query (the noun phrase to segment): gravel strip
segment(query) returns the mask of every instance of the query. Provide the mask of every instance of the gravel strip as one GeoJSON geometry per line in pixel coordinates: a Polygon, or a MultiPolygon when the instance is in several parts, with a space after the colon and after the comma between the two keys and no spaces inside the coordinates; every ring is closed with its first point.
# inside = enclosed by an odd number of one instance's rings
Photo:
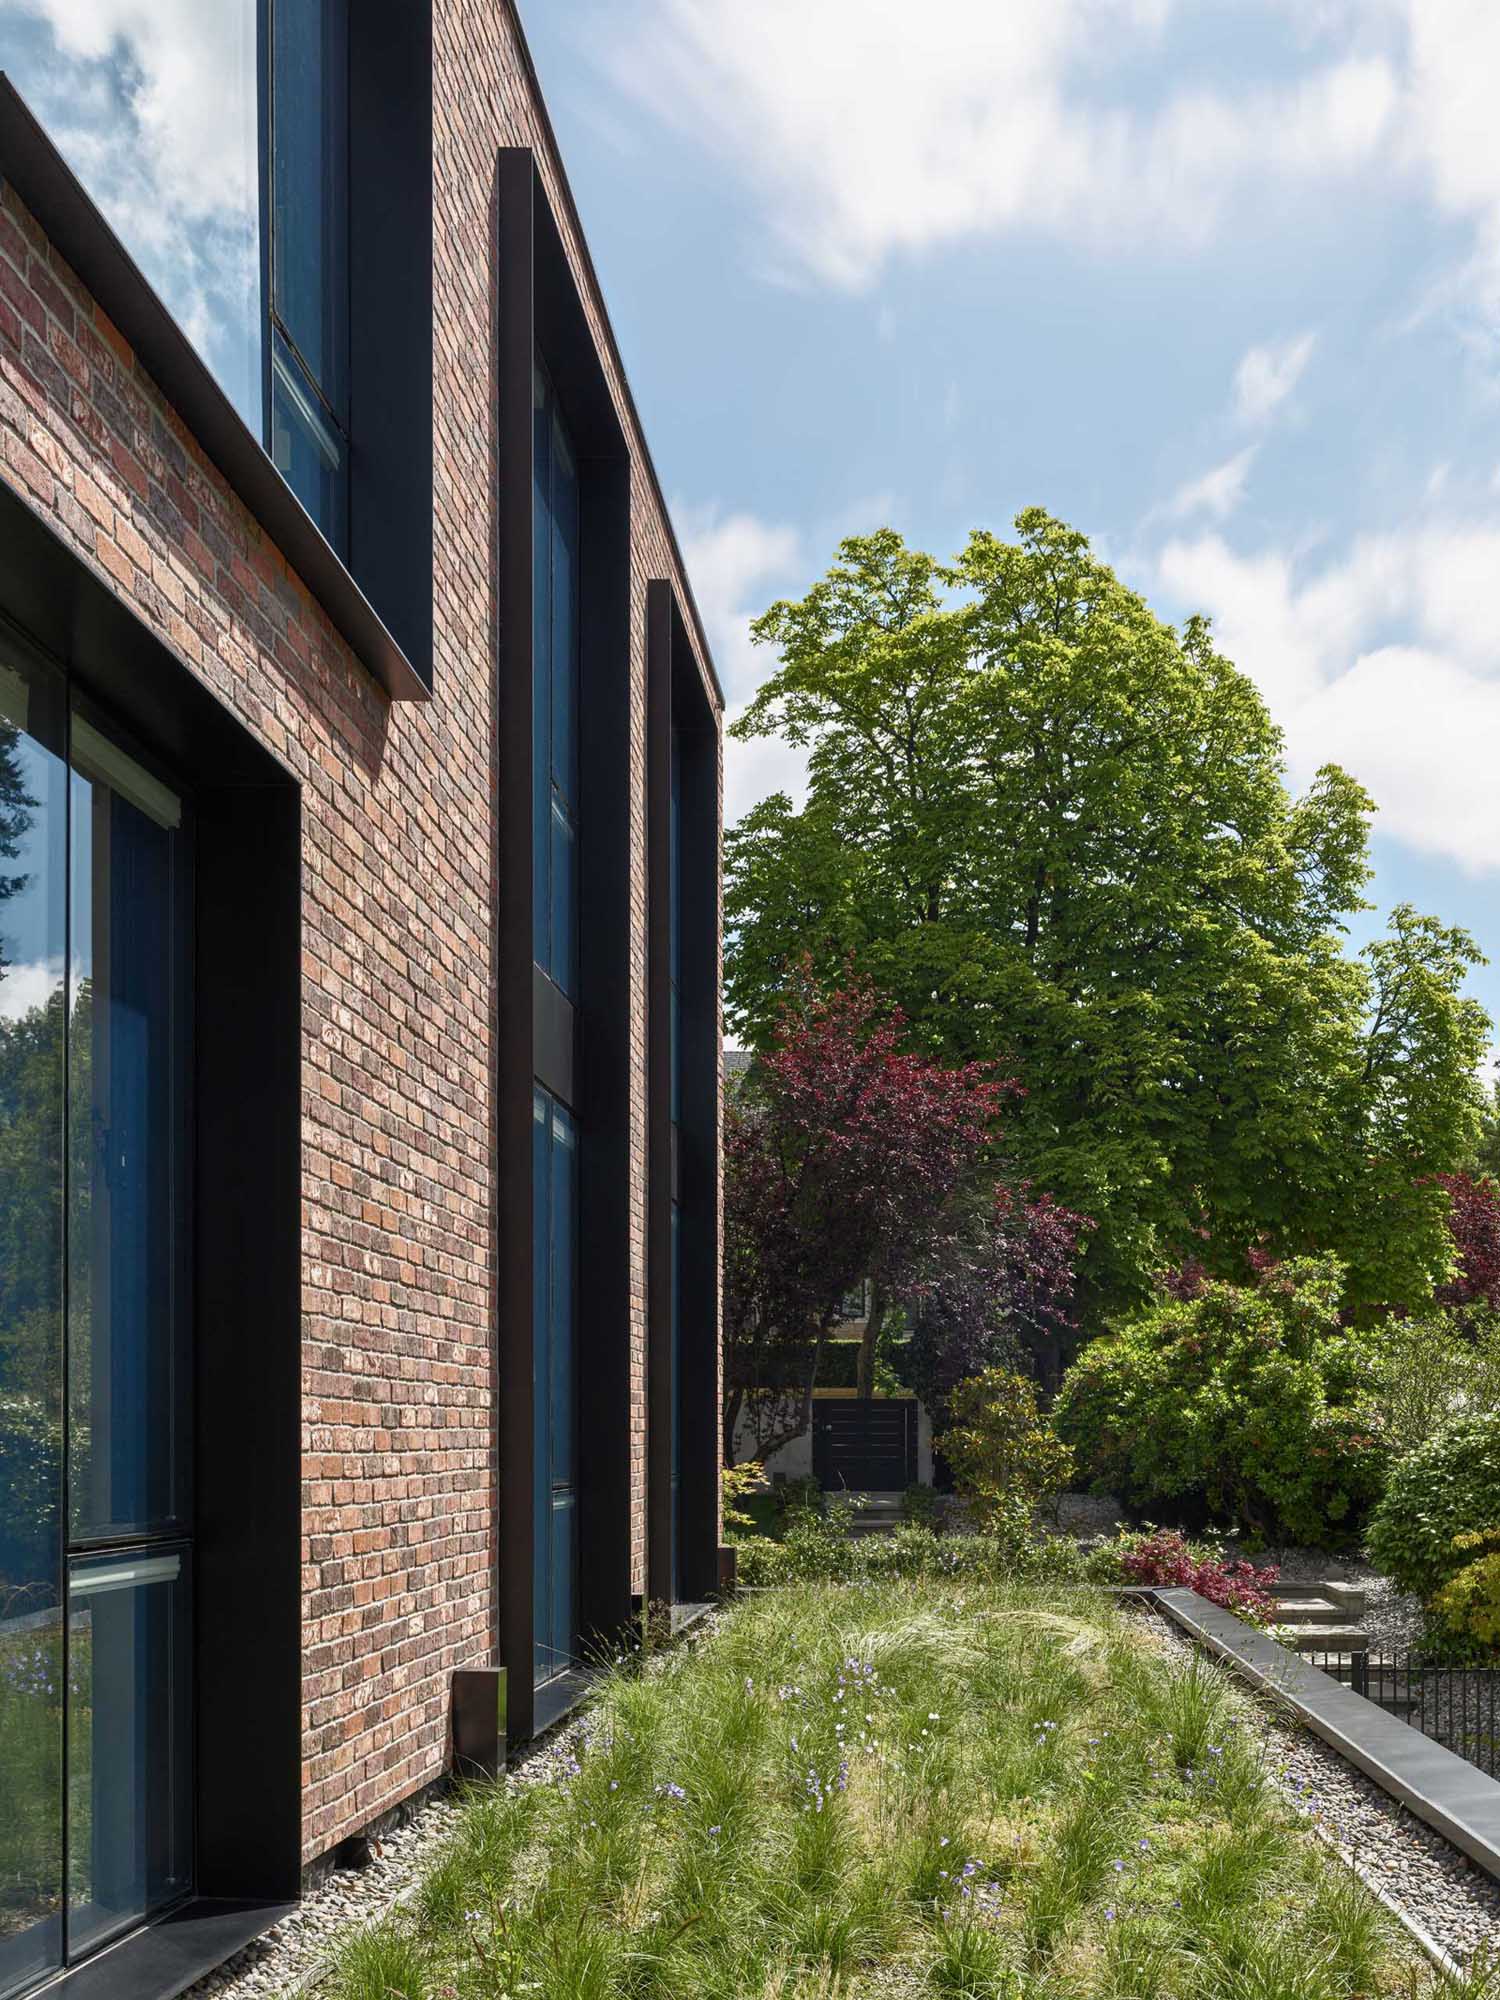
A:
{"type": "MultiPolygon", "coordinates": [[[[1333,1844],[1460,1964],[1467,1964],[1481,1948],[1500,1953],[1500,1884],[1478,1869],[1462,1853],[1361,1774],[1308,1730],[1284,1719],[1267,1700],[1246,1690],[1243,1696],[1263,1741],[1272,1776],[1294,1804],[1330,1837],[1333,1844]]],[[[1162,1624],[1155,1629],[1164,1647],[1187,1654],[1194,1650],[1190,1639],[1162,1624]]]]}
{"type": "MultiPolygon", "coordinates": [[[[338,1870],[300,1902],[295,1910],[232,1959],[189,1989],[183,2000],[201,2000],[212,1994],[222,2000],[288,2000],[313,1990],[338,1943],[351,1932],[377,1921],[413,1893],[454,1833],[463,1808],[453,1795],[439,1795],[420,1806],[404,1825],[372,1842],[372,1859],[363,1870],[338,1870]]],[[[508,1767],[505,1783],[517,1787],[552,1782],[573,1765],[574,1751],[587,1734],[590,1720],[586,1714],[563,1723],[554,1734],[529,1747],[508,1767]]]]}

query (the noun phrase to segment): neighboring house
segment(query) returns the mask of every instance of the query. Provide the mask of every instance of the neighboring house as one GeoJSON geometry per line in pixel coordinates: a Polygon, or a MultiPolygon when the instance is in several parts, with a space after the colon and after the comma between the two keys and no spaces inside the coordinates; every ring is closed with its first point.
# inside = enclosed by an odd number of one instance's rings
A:
{"type": "Polygon", "coordinates": [[[0,872],[0,1996],[53,1978],[72,1996],[170,1993],[269,1925],[323,1861],[450,1771],[455,1677],[515,1741],[577,1699],[580,1657],[626,1633],[644,1597],[690,1604],[717,1585],[720,692],[517,19],[503,0],[210,0],[161,79],[114,7],[73,4],[66,39],[41,10],[0,0],[0,872]]]}

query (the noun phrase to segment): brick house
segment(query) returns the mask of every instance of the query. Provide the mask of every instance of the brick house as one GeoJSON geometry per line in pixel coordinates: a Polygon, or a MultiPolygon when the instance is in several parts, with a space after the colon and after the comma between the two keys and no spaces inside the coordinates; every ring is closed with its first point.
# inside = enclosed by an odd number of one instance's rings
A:
{"type": "Polygon", "coordinates": [[[503,0],[213,0],[179,49],[174,94],[152,75],[153,50],[0,0],[0,1676],[0,1993],[172,1994],[276,1919],[310,1870],[446,1776],[459,1747],[526,1738],[576,1700],[590,1652],[618,1642],[647,1598],[687,1608],[717,1586],[720,691],[521,32],[503,0]]]}

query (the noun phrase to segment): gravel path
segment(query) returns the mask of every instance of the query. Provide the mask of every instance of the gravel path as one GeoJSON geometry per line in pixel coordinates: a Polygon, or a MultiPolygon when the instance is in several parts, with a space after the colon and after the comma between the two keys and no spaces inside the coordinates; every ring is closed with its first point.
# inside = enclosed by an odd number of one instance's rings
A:
{"type": "MultiPolygon", "coordinates": [[[[1461,1965],[1483,1947],[1500,1953],[1500,1884],[1473,1866],[1463,1854],[1354,1769],[1306,1729],[1286,1721],[1265,1701],[1245,1691],[1246,1708],[1262,1737],[1273,1776],[1291,1800],[1331,1838],[1334,1844],[1461,1965]]],[[[1164,1624],[1158,1628],[1164,1646],[1183,1653],[1193,1652],[1190,1640],[1164,1624]]]]}
{"type": "MultiPolygon", "coordinates": [[[[289,2000],[314,1991],[336,1945],[350,1932],[380,1919],[416,1888],[452,1835],[461,1809],[454,1797],[441,1794],[419,1807],[407,1822],[372,1844],[372,1859],[364,1869],[336,1871],[290,1914],[226,1964],[189,1989],[183,2000],[289,2000]]],[[[585,1716],[528,1748],[508,1769],[505,1783],[519,1787],[552,1781],[573,1764],[574,1751],[589,1725],[585,1716]]]]}

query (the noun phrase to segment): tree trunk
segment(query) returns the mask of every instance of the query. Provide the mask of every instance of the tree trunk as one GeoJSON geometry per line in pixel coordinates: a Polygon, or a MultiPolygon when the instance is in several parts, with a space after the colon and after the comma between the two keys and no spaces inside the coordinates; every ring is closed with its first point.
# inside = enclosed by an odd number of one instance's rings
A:
{"type": "Polygon", "coordinates": [[[871,1398],[874,1393],[874,1374],[878,1339],[887,1307],[883,1288],[878,1278],[872,1280],[870,1309],[862,1335],[858,1360],[857,1395],[862,1398],[871,1398]]]}
{"type": "Polygon", "coordinates": [[[735,1433],[739,1416],[743,1405],[745,1392],[743,1385],[737,1385],[729,1391],[723,1407],[722,1423],[723,1455],[722,1462],[725,1467],[732,1467],[735,1462],[735,1433]]]}
{"type": "Polygon", "coordinates": [[[813,1394],[829,1330],[830,1322],[826,1320],[819,1327],[813,1347],[811,1361],[803,1387],[801,1406],[801,1421],[795,1435],[811,1434],[812,1422],[813,1394]]]}

